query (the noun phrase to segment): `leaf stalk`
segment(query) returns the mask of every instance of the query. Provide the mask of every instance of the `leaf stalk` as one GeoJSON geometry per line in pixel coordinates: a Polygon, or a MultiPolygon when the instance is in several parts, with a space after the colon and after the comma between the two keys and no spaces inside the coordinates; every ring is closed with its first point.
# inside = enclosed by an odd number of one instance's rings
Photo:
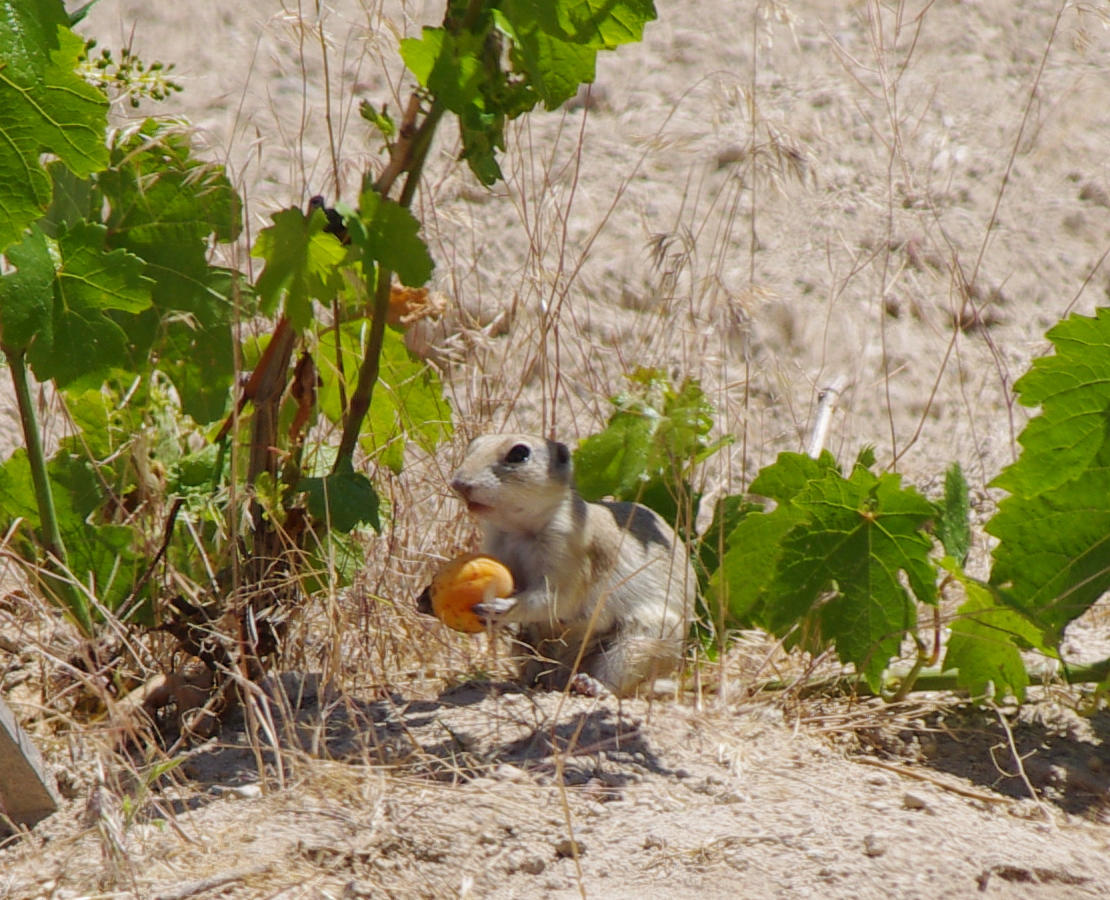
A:
{"type": "Polygon", "coordinates": [[[67,574],[66,553],[59,526],[40,431],[35,417],[26,365],[26,349],[0,346],[8,362],[16,397],[41,528],[40,543],[47,556],[47,568],[56,579],[55,588],[85,634],[92,635],[93,627],[88,605],[75,589],[67,574]]]}

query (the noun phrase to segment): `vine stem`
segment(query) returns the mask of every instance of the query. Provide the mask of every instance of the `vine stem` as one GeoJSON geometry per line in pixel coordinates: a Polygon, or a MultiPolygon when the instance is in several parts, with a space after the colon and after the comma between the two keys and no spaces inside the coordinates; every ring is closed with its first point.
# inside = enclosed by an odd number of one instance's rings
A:
{"type": "MultiPolygon", "coordinates": [[[[861,696],[876,696],[860,675],[848,674],[821,679],[799,687],[803,695],[810,695],[824,691],[851,693],[861,696]]],[[[1110,657],[1092,664],[1071,666],[1063,665],[1051,676],[1069,685],[1088,684],[1098,684],[1110,678],[1110,657]]],[[[959,686],[957,669],[943,671],[933,668],[920,669],[914,679],[911,690],[903,693],[930,691],[957,691],[963,689],[959,686]]],[[[774,680],[756,686],[760,691],[779,691],[788,689],[794,685],[782,681],[774,680]]],[[[893,688],[907,676],[887,676],[884,680],[893,688]]],[[[1041,678],[1041,673],[1029,672],[1031,681],[1041,678]]]]}
{"type": "Polygon", "coordinates": [[[88,607],[75,590],[66,573],[66,554],[59,527],[39,429],[36,421],[27,373],[24,348],[1,347],[8,361],[16,396],[42,533],[42,545],[48,557],[48,567],[57,578],[57,585],[67,606],[83,631],[90,635],[93,629],[88,607]]]}
{"type": "MultiPolygon", "coordinates": [[[[384,267],[378,267],[370,329],[355,389],[351,395],[340,443],[332,472],[336,473],[351,467],[362,424],[370,408],[374,389],[380,375],[380,359],[383,346],[392,282],[392,271],[384,267]]],[[[438,101],[433,103],[424,120],[412,136],[404,167],[407,174],[398,202],[404,208],[410,208],[435,130],[446,109],[438,101]]],[[[380,182],[376,186],[383,195],[388,192],[388,185],[382,191],[380,182]]]]}

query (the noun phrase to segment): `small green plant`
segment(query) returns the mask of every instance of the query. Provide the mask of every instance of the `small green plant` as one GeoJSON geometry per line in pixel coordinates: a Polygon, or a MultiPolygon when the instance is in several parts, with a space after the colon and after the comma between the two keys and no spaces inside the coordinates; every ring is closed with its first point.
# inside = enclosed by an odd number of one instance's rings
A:
{"type": "Polygon", "coordinates": [[[693,529],[691,510],[695,513],[701,496],[692,479],[696,466],[718,452],[730,439],[712,441],[713,408],[696,381],[688,378],[677,389],[660,370],[642,369],[629,376],[629,389],[611,399],[614,408],[605,430],[582,441],[575,454],[577,488],[588,501],[607,496],[646,503],[690,535],[693,529]]]}
{"type": "MultiPolygon", "coordinates": [[[[826,450],[817,458],[786,452],[754,478],[749,491],[766,502],[735,496],[718,501],[714,522],[698,539],[709,617],[719,630],[757,627],[813,654],[832,646],[841,662],[852,665],[871,692],[901,695],[915,686],[964,689],[974,698],[1022,697],[1032,680],[1021,654],[1029,649],[1057,659],[1065,628],[1110,588],[1110,308],[1090,317],[1073,315],[1047,332],[1056,354],[1039,359],[1015,387],[1021,403],[1042,409],[1019,437],[1025,452],[993,482],[1010,493],[985,528],[998,539],[989,580],[981,582],[962,571],[971,540],[967,486],[958,465],[947,471],[944,498],[930,502],[892,472],[876,472],[874,453],[865,448],[846,472],[826,450]],[[919,633],[920,612],[937,609],[941,589],[956,585],[963,591],[942,661],[919,633]],[[895,679],[888,670],[908,637],[917,649],[911,671],[895,679]],[[923,674],[939,661],[941,671],[923,674]]],[[[676,392],[659,373],[637,376],[642,395],[615,399],[618,408],[605,431],[586,440],[579,452],[585,492],[593,497],[609,493],[646,502],[674,520],[676,495],[685,495],[696,510],[697,494],[688,488],[691,465],[718,447],[707,439],[713,412],[691,383],[676,392]]],[[[1108,682],[1110,659],[1063,674],[1071,682],[1108,682]]]]}

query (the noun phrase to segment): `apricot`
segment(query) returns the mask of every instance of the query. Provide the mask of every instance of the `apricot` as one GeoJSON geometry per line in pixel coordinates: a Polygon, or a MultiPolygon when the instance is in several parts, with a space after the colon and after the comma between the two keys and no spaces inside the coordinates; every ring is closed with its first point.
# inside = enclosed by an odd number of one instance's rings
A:
{"type": "Polygon", "coordinates": [[[472,610],[475,604],[495,598],[511,596],[513,591],[513,576],[502,563],[492,557],[478,553],[468,553],[445,564],[435,575],[418,602],[418,610],[433,614],[449,627],[462,632],[473,633],[484,631],[485,625],[472,610]]]}

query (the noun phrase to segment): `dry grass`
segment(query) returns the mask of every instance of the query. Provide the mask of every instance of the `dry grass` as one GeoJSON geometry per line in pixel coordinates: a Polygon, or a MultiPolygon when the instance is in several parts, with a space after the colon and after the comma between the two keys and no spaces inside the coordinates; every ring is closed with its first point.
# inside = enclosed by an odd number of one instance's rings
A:
{"type": "MultiPolygon", "coordinates": [[[[120,656],[103,665],[75,666],[82,646],[69,627],[28,592],[12,569],[0,571],[3,690],[64,778],[65,810],[4,854],[0,893],[30,896],[438,896],[488,893],[492,869],[520,880],[539,864],[553,890],[598,889],[574,848],[551,855],[551,834],[598,848],[578,831],[613,794],[634,794],[665,819],[673,756],[745,772],[767,715],[787,721],[772,739],[803,755],[813,734],[890,752],[892,733],[928,734],[943,705],[934,697],[894,706],[804,695],[803,685],[840,670],[830,658],[801,659],[760,634],[740,634],[717,662],[693,657],[680,701],[606,705],[488,690],[511,672],[510,648],[447,632],[414,614],[413,601],[438,563],[474,541],[473,527],[444,487],[459,451],[473,434],[512,427],[576,439],[599,429],[625,376],[641,365],[699,378],[719,410],[718,429],[737,441],[697,475],[707,496],[738,491],[781,450],[802,448],[821,386],[841,375],[851,384],[829,444],[842,460],[874,442],[881,460],[931,491],[952,458],[965,464],[984,520],[993,502],[985,484],[1011,456],[1022,416],[1009,391],[1056,316],[1092,304],[1107,229],[1089,224],[1067,247],[1072,263],[1045,254],[1026,267],[1021,219],[1039,208],[1058,220],[1064,167],[1035,172],[1074,138],[1090,74],[1105,71],[1107,49],[1088,11],[1062,5],[1017,18],[1006,3],[977,11],[869,2],[852,7],[757,2],[735,50],[722,54],[719,33],[682,23],[684,11],[666,3],[647,43],[602,64],[598,86],[569,111],[532,117],[512,128],[503,184],[482,192],[456,162],[457,139],[444,134],[416,206],[437,264],[435,283],[455,304],[438,326],[420,325],[455,412],[456,441],[434,456],[410,452],[402,476],[370,468],[392,513],[388,530],[364,542],[365,564],[353,587],[314,596],[293,622],[273,678],[217,738],[164,749],[149,739],[121,743],[115,670],[140,678],[170,664],[170,647],[119,629],[120,656]],[[981,101],[937,79],[955,57],[933,33],[971,42],[968,78],[993,79],[994,93],[981,101]],[[1016,91],[1000,99],[997,68],[976,42],[988,27],[1013,54],[1016,91]],[[749,696],[749,686],[772,679],[788,687],[772,700],[749,696]]],[[[186,90],[203,137],[226,163],[248,202],[249,233],[226,260],[250,273],[249,242],[271,211],[316,193],[351,198],[363,173],[383,162],[358,125],[360,95],[401,108],[411,86],[397,76],[396,38],[417,28],[413,7],[365,1],[246,15],[245,28],[212,3],[191,13],[198,28],[220,35],[227,66],[197,65],[186,90]]],[[[700,844],[667,846],[651,866],[684,873],[683,890],[730,883],[749,839],[703,837],[700,844]]],[[[1101,181],[1098,146],[1076,153],[1081,180],[1101,181]]],[[[90,21],[110,34],[119,7],[104,2],[90,21]]],[[[978,532],[971,571],[986,571],[990,547],[978,532]]],[[[66,419],[45,395],[46,427],[64,432],[66,419]]],[[[165,9],[147,26],[161,35],[181,27],[165,9]]],[[[1105,632],[1105,610],[1091,615],[1095,633],[1105,632]]]]}

